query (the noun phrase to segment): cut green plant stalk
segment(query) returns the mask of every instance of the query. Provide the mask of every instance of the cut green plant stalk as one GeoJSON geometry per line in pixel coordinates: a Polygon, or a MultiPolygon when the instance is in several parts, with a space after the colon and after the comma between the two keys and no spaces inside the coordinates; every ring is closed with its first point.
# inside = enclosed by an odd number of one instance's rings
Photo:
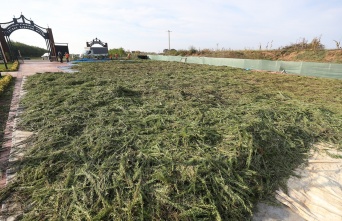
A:
{"type": "Polygon", "coordinates": [[[258,201],[271,198],[275,190],[285,186],[286,180],[300,164],[304,163],[313,144],[319,141],[330,142],[341,148],[342,108],[342,81],[245,71],[231,68],[168,62],[144,61],[125,63],[114,61],[98,64],[94,63],[77,65],[78,73],[70,74],[52,73],[38,74],[28,78],[24,87],[28,92],[22,101],[25,111],[20,117],[20,129],[37,132],[30,140],[15,181],[6,189],[1,190],[2,201],[9,197],[20,204],[23,212],[22,220],[53,219],[72,220],[245,220],[250,218],[254,207],[258,201]]]}

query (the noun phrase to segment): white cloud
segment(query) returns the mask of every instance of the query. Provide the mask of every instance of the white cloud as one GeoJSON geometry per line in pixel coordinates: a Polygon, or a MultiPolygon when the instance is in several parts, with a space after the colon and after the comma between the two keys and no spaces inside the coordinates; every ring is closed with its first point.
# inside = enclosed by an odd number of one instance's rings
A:
{"type": "MultiPolygon", "coordinates": [[[[62,0],[58,1],[44,0],[33,0],[29,2],[22,0],[12,0],[11,4],[3,5],[0,17],[0,23],[10,21],[14,16],[19,17],[21,12],[40,26],[52,28],[54,36],[56,42],[68,42],[71,53],[78,53],[83,50],[86,41],[90,41],[96,37],[107,43],[111,49],[121,47],[132,50],[151,51],[159,52],[168,47],[168,35],[167,30],[171,30],[171,47],[177,49],[188,49],[190,45],[199,48],[216,48],[218,43],[220,48],[242,49],[246,48],[257,49],[260,45],[265,45],[273,40],[273,48],[287,45],[294,42],[303,37],[310,40],[315,37],[322,36],[322,43],[331,48],[335,47],[333,40],[342,40],[339,24],[342,19],[342,3],[338,0],[263,0],[259,1],[245,0],[236,1],[228,0],[190,0],[186,1],[176,0],[172,1],[158,0],[143,1],[133,0],[103,0],[99,1],[87,0],[62,0]]],[[[29,34],[25,31],[19,30],[11,34],[11,39],[29,44],[45,47],[45,40],[33,32],[29,34]]]]}

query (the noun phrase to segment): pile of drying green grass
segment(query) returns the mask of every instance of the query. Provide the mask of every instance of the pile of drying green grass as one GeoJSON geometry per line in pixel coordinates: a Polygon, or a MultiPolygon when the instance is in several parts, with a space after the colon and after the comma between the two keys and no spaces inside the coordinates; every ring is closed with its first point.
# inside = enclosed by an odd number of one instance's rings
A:
{"type": "MultiPolygon", "coordinates": [[[[14,78],[10,75],[6,75],[1,77],[0,78],[0,147],[3,142],[4,132],[6,125],[6,121],[8,120],[8,116],[10,108],[11,100],[12,96],[11,95],[13,91],[14,87],[14,78]]],[[[2,165],[0,165],[0,168],[2,168],[2,165]]]]}
{"type": "Polygon", "coordinates": [[[72,74],[51,73],[34,75],[27,80],[25,87],[28,91],[22,103],[26,110],[20,119],[22,129],[33,131],[37,134],[30,139],[28,150],[20,163],[16,181],[0,191],[0,200],[10,199],[16,201],[22,208],[21,220],[247,220],[252,214],[253,208],[258,201],[270,197],[277,188],[282,187],[295,168],[306,160],[312,143],[319,141],[331,142],[341,146],[342,110],[342,81],[256,72],[247,72],[239,69],[179,63],[150,61],[125,63],[116,62],[83,64],[77,67],[80,72],[72,74]]]}

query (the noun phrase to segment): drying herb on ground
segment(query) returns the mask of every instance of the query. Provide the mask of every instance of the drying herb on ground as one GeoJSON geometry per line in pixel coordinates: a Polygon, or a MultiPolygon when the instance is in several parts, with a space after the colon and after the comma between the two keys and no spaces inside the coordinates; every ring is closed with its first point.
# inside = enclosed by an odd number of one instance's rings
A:
{"type": "Polygon", "coordinates": [[[28,92],[22,102],[25,110],[20,119],[20,128],[36,132],[29,142],[25,156],[20,163],[16,181],[0,192],[1,202],[7,198],[18,202],[23,212],[20,218],[24,220],[168,220],[245,220],[252,215],[253,208],[258,201],[270,197],[275,190],[284,184],[295,168],[307,159],[309,149],[316,141],[326,141],[341,146],[342,111],[341,104],[334,103],[341,100],[342,81],[245,71],[231,68],[168,62],[147,61],[123,62],[95,63],[78,65],[79,72],[72,74],[50,73],[33,75],[26,80],[25,87],[28,92]],[[315,85],[315,90],[310,89],[309,85],[315,85]]]}
{"type": "MultiPolygon", "coordinates": [[[[10,75],[3,75],[0,79],[0,144],[2,144],[4,140],[3,141],[5,126],[6,128],[6,121],[8,120],[8,116],[10,109],[11,100],[14,87],[14,78],[10,75]]],[[[2,165],[0,165],[1,167],[2,169],[2,165]]]]}

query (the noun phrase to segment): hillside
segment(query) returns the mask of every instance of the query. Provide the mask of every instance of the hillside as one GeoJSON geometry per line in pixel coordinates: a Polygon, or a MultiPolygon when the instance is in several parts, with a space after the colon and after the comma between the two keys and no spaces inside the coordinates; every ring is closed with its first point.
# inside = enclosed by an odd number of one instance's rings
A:
{"type": "Polygon", "coordinates": [[[272,60],[295,61],[318,62],[342,63],[342,49],[337,50],[298,50],[294,51],[274,50],[265,50],[255,51],[251,50],[237,51],[218,51],[214,53],[210,54],[206,54],[206,56],[215,57],[233,58],[254,59],[272,60]]]}
{"type": "Polygon", "coordinates": [[[339,43],[336,45],[336,49],[325,49],[325,45],[321,44],[320,38],[314,38],[309,44],[306,39],[302,38],[301,42],[292,44],[276,49],[271,49],[271,46],[266,46],[266,49],[262,49],[260,45],[260,50],[251,50],[247,49],[243,50],[229,50],[221,49],[223,50],[204,49],[200,50],[192,46],[187,50],[177,50],[173,49],[169,50],[165,49],[164,52],[165,55],[193,56],[217,57],[224,58],[254,59],[271,60],[294,61],[316,62],[331,63],[342,63],[342,49],[339,43]]]}
{"type": "Polygon", "coordinates": [[[49,52],[45,49],[34,46],[27,45],[23,43],[17,42],[11,42],[11,43],[13,47],[15,52],[17,52],[19,49],[21,54],[24,57],[41,57],[45,52],[49,52]]]}
{"type": "Polygon", "coordinates": [[[326,49],[318,50],[257,50],[216,50],[216,51],[204,49],[204,50],[193,52],[185,50],[173,51],[167,52],[163,54],[168,55],[191,56],[219,57],[222,58],[228,58],[251,59],[271,60],[294,61],[317,62],[330,63],[342,63],[342,49],[330,50],[324,50],[326,49]]]}

